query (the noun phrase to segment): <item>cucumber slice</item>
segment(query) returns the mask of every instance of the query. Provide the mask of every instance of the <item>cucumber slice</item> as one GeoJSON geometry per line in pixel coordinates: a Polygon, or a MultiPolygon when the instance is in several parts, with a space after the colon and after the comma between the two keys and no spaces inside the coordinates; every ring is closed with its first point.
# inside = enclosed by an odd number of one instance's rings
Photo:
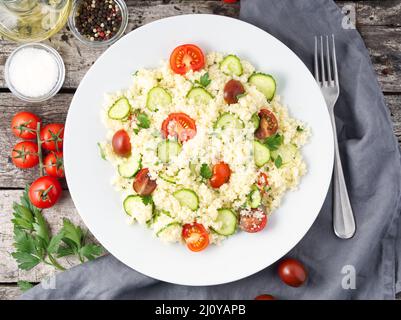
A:
{"type": "Polygon", "coordinates": [[[220,116],[215,124],[215,128],[217,129],[221,129],[230,128],[242,129],[244,128],[244,124],[241,119],[240,119],[235,115],[231,113],[227,112],[220,116]]]}
{"type": "Polygon", "coordinates": [[[171,158],[177,156],[181,151],[181,146],[178,142],[170,140],[165,140],[161,142],[160,142],[157,147],[157,155],[160,160],[165,163],[169,162],[171,158]]]}
{"type": "Polygon", "coordinates": [[[254,113],[251,118],[251,122],[252,122],[255,129],[255,130],[259,128],[260,120],[260,119],[257,113],[254,113]]]}
{"type": "Polygon", "coordinates": [[[123,97],[114,102],[114,104],[109,108],[108,112],[108,116],[110,119],[117,120],[122,120],[126,119],[130,115],[131,107],[131,106],[127,98],[123,97]]]}
{"type": "Polygon", "coordinates": [[[261,205],[262,199],[260,191],[257,189],[256,189],[252,191],[251,192],[248,197],[248,203],[251,208],[257,208],[261,205]]]}
{"type": "Polygon", "coordinates": [[[199,199],[197,195],[193,190],[187,189],[181,189],[173,193],[173,196],[179,201],[180,205],[188,208],[192,210],[193,211],[197,210],[199,206],[199,199]]]}
{"type": "Polygon", "coordinates": [[[261,167],[265,165],[270,159],[270,152],[268,148],[264,145],[258,141],[255,140],[253,144],[254,150],[254,156],[255,164],[259,167],[261,167]]]}
{"type": "Polygon", "coordinates": [[[189,163],[189,168],[191,172],[191,174],[192,174],[196,176],[198,175],[198,173],[196,169],[196,164],[192,162],[189,163]]]}
{"type": "MultiPolygon", "coordinates": [[[[133,216],[133,211],[137,204],[140,203],[143,205],[144,205],[143,199],[141,196],[137,195],[130,195],[126,197],[123,203],[123,206],[125,211],[129,216],[133,216]]],[[[153,205],[149,204],[147,204],[151,206],[153,205]]]]}
{"type": "Polygon", "coordinates": [[[254,73],[248,80],[248,82],[256,87],[259,91],[263,93],[268,101],[272,100],[275,94],[276,90],[276,83],[274,78],[270,75],[262,73],[254,73]]]}
{"type": "Polygon", "coordinates": [[[237,217],[233,211],[229,209],[219,209],[218,211],[218,215],[216,220],[217,222],[221,222],[221,227],[218,229],[213,229],[216,233],[220,235],[227,236],[234,234],[236,230],[237,226],[237,217]]]}
{"type": "Polygon", "coordinates": [[[179,228],[179,232],[181,232],[182,228],[181,224],[178,222],[171,222],[159,230],[156,234],[157,238],[158,237],[163,233],[167,231],[170,231],[171,233],[171,228],[179,228]]]}
{"type": "Polygon", "coordinates": [[[241,76],[243,72],[243,68],[239,58],[237,56],[233,55],[227,55],[220,64],[220,68],[225,74],[232,75],[241,76]]]}
{"type": "Polygon", "coordinates": [[[153,111],[157,111],[158,107],[163,107],[168,105],[172,102],[172,98],[170,94],[164,89],[160,87],[153,87],[148,93],[147,97],[146,106],[149,110],[153,111]]]}
{"type": "Polygon", "coordinates": [[[295,159],[298,153],[298,151],[297,147],[293,144],[287,144],[281,146],[276,150],[271,152],[271,156],[274,160],[275,159],[279,156],[281,157],[282,161],[283,164],[287,164],[295,159]]]}
{"type": "Polygon", "coordinates": [[[197,88],[193,88],[188,92],[187,97],[188,99],[192,99],[197,105],[205,105],[209,103],[213,98],[213,96],[206,90],[204,88],[196,87],[197,88]]]}
{"type": "Polygon", "coordinates": [[[136,174],[141,168],[141,156],[139,155],[135,155],[137,156],[132,156],[129,158],[124,162],[118,165],[118,171],[119,175],[125,178],[133,178],[136,174]]]}
{"type": "Polygon", "coordinates": [[[174,176],[170,176],[168,175],[164,172],[159,172],[159,177],[165,181],[173,184],[176,184],[177,180],[178,179],[174,176]]]}

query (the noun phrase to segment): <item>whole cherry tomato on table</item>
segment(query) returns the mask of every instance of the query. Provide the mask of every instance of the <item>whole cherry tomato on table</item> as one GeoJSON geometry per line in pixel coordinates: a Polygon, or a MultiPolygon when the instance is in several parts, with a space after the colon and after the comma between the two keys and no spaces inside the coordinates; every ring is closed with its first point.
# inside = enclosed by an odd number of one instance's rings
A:
{"type": "Polygon", "coordinates": [[[196,125],[194,120],[184,113],[171,113],[162,123],[161,131],[164,138],[166,138],[169,136],[176,137],[180,142],[184,142],[188,140],[193,138],[196,134],[196,125]]]}
{"type": "Polygon", "coordinates": [[[124,129],[119,129],[114,135],[112,139],[112,144],[113,150],[116,154],[120,156],[125,157],[129,156],[131,152],[131,145],[130,138],[128,134],[124,129]]]}
{"type": "Polygon", "coordinates": [[[179,46],[174,49],[170,57],[170,66],[173,71],[178,74],[185,75],[189,70],[197,71],[203,68],[205,63],[204,55],[201,49],[195,45],[191,44],[185,44],[179,46]]]}
{"type": "Polygon", "coordinates": [[[192,251],[197,252],[204,250],[209,244],[209,236],[207,231],[203,225],[195,222],[190,224],[184,224],[182,232],[182,236],[186,243],[188,248],[192,251]]]}
{"type": "Polygon", "coordinates": [[[230,178],[231,174],[231,170],[228,164],[224,163],[225,162],[220,162],[213,166],[212,172],[212,176],[210,180],[210,185],[214,188],[220,188],[223,184],[228,182],[230,178]]]}
{"type": "Polygon", "coordinates": [[[133,190],[140,195],[145,196],[149,195],[156,189],[157,185],[156,181],[151,179],[148,168],[142,168],[137,174],[133,183],[133,190]]]}
{"type": "Polygon", "coordinates": [[[45,170],[47,174],[47,175],[58,178],[62,178],[65,176],[64,171],[63,156],[63,152],[59,151],[59,152],[54,151],[52,152],[51,152],[45,157],[43,162],[45,170]]]}
{"type": "Polygon", "coordinates": [[[42,145],[43,149],[50,151],[61,151],[63,148],[64,126],[64,124],[56,123],[52,123],[54,124],[49,124],[43,127],[40,132],[40,138],[42,142],[42,145]]]}
{"type": "Polygon", "coordinates": [[[30,200],[35,207],[42,209],[49,208],[53,206],[59,199],[62,192],[61,186],[59,182],[56,178],[48,176],[43,176],[34,181],[31,185],[29,189],[28,195],[30,200]]]}
{"type": "Polygon", "coordinates": [[[36,136],[37,124],[41,121],[39,117],[32,113],[28,112],[20,112],[15,114],[11,122],[11,127],[14,134],[16,136],[23,139],[36,139],[37,135],[36,136]]]}
{"type": "Polygon", "coordinates": [[[248,212],[240,212],[240,218],[239,225],[242,230],[249,233],[256,233],[261,231],[266,227],[267,221],[267,216],[263,209],[259,208],[254,208],[256,209],[252,209],[248,212]]]}
{"type": "Polygon", "coordinates": [[[307,277],[307,273],[305,268],[303,264],[299,261],[295,259],[291,258],[287,258],[283,260],[279,263],[278,271],[279,275],[283,282],[290,286],[294,287],[298,287],[302,285],[306,281],[307,277]]]}
{"type": "Polygon", "coordinates": [[[27,168],[31,168],[35,166],[39,163],[38,151],[38,147],[36,143],[29,141],[23,141],[18,143],[14,146],[12,150],[11,157],[12,161],[16,167],[25,169],[27,168]]]}
{"type": "Polygon", "coordinates": [[[256,299],[253,300],[275,300],[277,299],[273,296],[268,294],[263,294],[261,295],[260,295],[254,298],[256,299]]]}
{"type": "Polygon", "coordinates": [[[278,127],[278,123],[277,119],[274,114],[270,111],[266,109],[261,109],[258,115],[260,119],[259,126],[255,133],[255,137],[258,139],[265,139],[277,133],[278,127]]]}

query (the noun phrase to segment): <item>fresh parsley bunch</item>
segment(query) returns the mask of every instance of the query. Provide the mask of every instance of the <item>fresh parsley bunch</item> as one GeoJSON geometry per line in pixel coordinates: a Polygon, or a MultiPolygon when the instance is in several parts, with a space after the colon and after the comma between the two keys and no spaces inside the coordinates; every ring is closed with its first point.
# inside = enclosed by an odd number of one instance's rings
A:
{"type": "Polygon", "coordinates": [[[16,260],[20,269],[25,270],[30,270],[40,263],[51,265],[60,270],[66,270],[57,260],[57,258],[72,255],[77,256],[82,263],[86,260],[91,260],[103,253],[102,247],[88,242],[87,233],[67,219],[63,219],[63,227],[57,234],[53,236],[43,215],[40,209],[33,206],[28,197],[28,185],[21,198],[21,203],[13,203],[13,209],[14,243],[15,251],[11,254],[16,260]]]}

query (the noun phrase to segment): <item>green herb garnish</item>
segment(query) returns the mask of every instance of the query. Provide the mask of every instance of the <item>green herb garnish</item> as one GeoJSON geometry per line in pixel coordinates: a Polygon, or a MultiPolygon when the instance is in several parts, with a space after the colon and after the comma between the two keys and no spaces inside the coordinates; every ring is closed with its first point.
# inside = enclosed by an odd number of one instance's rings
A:
{"type": "Polygon", "coordinates": [[[25,292],[33,287],[33,283],[32,285],[30,282],[23,280],[21,280],[17,282],[18,287],[19,287],[22,292],[25,292]]]}
{"type": "Polygon", "coordinates": [[[201,166],[200,171],[200,175],[205,179],[210,179],[212,176],[212,171],[209,166],[205,163],[204,162],[201,166]]]}
{"type": "Polygon", "coordinates": [[[266,139],[265,138],[264,144],[268,147],[270,151],[274,151],[278,149],[283,142],[283,136],[282,136],[279,134],[274,134],[276,135],[271,136],[266,139]]]}
{"type": "Polygon", "coordinates": [[[138,113],[136,117],[137,119],[137,123],[138,127],[146,129],[150,127],[150,120],[148,116],[144,113],[138,113]]]}
{"type": "Polygon", "coordinates": [[[200,85],[201,86],[205,88],[211,83],[211,80],[209,79],[209,75],[207,71],[205,74],[200,77],[200,80],[195,80],[195,83],[200,85]]]}
{"type": "Polygon", "coordinates": [[[100,142],[97,143],[97,144],[99,148],[100,155],[103,160],[106,160],[106,158],[104,150],[100,142]]]}
{"type": "Polygon", "coordinates": [[[276,167],[279,168],[282,166],[282,159],[280,155],[278,155],[274,162],[276,167]]]}
{"type": "Polygon", "coordinates": [[[305,129],[300,126],[297,126],[296,130],[299,132],[305,131],[303,130],[305,129]]]}

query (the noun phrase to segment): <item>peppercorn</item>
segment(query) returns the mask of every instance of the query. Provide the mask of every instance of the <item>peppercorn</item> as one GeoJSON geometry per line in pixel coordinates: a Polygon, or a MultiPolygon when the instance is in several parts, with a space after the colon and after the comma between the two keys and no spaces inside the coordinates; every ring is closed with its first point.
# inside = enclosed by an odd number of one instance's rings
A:
{"type": "Polygon", "coordinates": [[[79,33],[84,37],[91,41],[102,41],[112,39],[120,28],[122,23],[122,18],[121,11],[118,4],[113,0],[82,0],[80,3],[75,16],[75,24],[79,33]]]}

